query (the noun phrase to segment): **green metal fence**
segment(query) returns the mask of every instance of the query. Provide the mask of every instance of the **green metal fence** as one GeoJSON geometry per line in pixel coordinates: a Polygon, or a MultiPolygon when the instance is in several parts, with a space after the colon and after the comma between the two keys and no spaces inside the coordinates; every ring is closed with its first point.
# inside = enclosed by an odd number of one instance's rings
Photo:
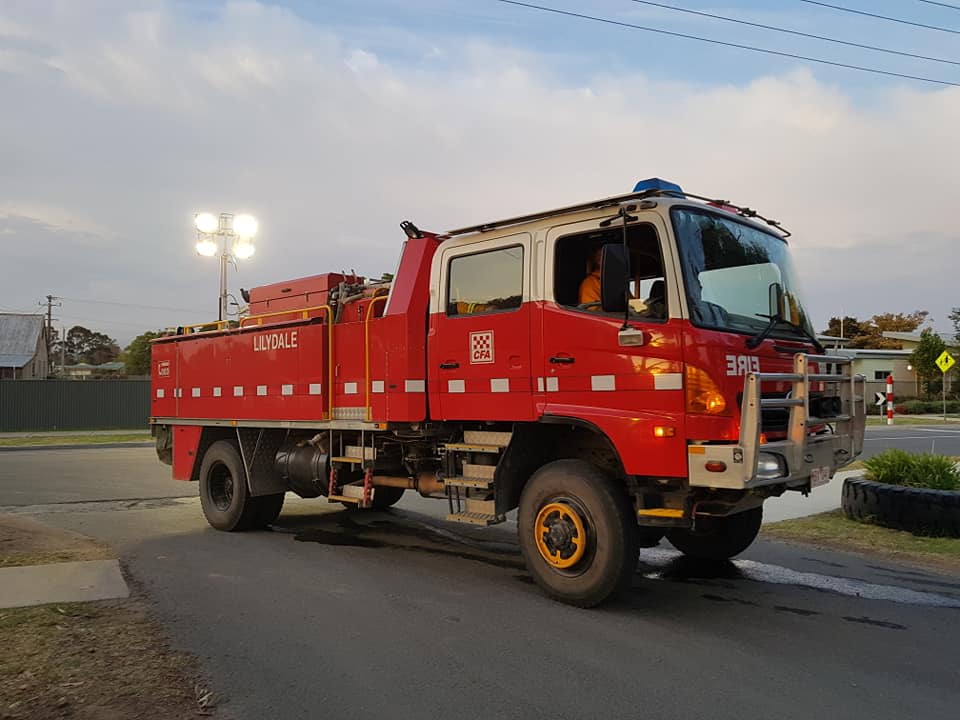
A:
{"type": "Polygon", "coordinates": [[[0,432],[59,430],[130,429],[147,429],[150,412],[150,380],[7,380],[0,382],[0,432]]]}

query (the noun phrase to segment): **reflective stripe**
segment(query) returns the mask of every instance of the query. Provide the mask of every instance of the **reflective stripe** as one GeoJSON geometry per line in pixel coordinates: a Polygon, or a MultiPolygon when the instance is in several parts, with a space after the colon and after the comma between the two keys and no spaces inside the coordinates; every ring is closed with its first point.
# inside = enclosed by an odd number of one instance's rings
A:
{"type": "Polygon", "coordinates": [[[191,393],[192,397],[196,398],[200,397],[201,393],[200,389],[199,387],[196,387],[192,388],[191,393]]]}
{"type": "Polygon", "coordinates": [[[159,387],[156,391],[156,398],[161,399],[165,397],[165,393],[164,389],[160,388],[159,387]]]}
{"type": "Polygon", "coordinates": [[[222,393],[222,388],[218,386],[213,388],[213,396],[216,397],[221,397],[222,393]]]}
{"type": "Polygon", "coordinates": [[[405,380],[404,388],[406,393],[421,393],[425,392],[425,380],[405,380]]]}
{"type": "Polygon", "coordinates": [[[660,374],[654,374],[654,384],[655,390],[681,390],[683,387],[683,377],[681,373],[664,373],[660,374]]]}
{"type": "Polygon", "coordinates": [[[591,390],[596,391],[612,391],[616,390],[615,375],[596,375],[591,377],[591,390]]]}
{"type": "Polygon", "coordinates": [[[263,385],[258,385],[260,386],[257,386],[256,392],[258,396],[266,396],[267,394],[267,386],[263,385]]]}
{"type": "Polygon", "coordinates": [[[242,397],[244,392],[243,386],[234,386],[233,391],[234,396],[237,397],[242,397]]]}
{"type": "Polygon", "coordinates": [[[344,394],[357,394],[358,390],[358,384],[355,382],[344,383],[344,394]]]}
{"type": "Polygon", "coordinates": [[[384,381],[376,380],[371,382],[371,393],[384,393],[385,385],[384,381]]]}
{"type": "Polygon", "coordinates": [[[465,393],[465,381],[461,379],[459,380],[448,380],[448,393],[465,393]]]}
{"type": "Polygon", "coordinates": [[[309,395],[318,395],[322,394],[322,384],[310,383],[309,386],[309,395]]]}
{"type": "Polygon", "coordinates": [[[546,377],[546,392],[559,392],[559,379],[556,377],[546,377]]]}
{"type": "Polygon", "coordinates": [[[542,377],[538,377],[537,380],[537,391],[543,393],[545,388],[544,383],[544,378],[542,377]]]}
{"type": "Polygon", "coordinates": [[[490,380],[490,391],[493,393],[506,393],[510,391],[509,380],[508,378],[494,378],[490,380]]]}
{"type": "Polygon", "coordinates": [[[293,384],[285,384],[281,386],[281,395],[288,396],[293,395],[293,384]]]}

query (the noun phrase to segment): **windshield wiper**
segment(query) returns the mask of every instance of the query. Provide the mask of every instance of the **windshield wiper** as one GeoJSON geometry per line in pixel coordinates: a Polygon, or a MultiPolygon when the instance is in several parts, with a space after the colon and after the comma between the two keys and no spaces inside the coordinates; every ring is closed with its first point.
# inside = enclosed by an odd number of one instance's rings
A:
{"type": "Polygon", "coordinates": [[[779,324],[785,324],[794,330],[798,332],[807,339],[810,340],[819,354],[824,354],[825,350],[816,337],[801,325],[786,319],[780,313],[772,315],[766,315],[756,314],[760,317],[763,317],[769,320],[768,324],[756,334],[746,340],[746,346],[750,349],[754,349],[760,345],[779,324]]]}

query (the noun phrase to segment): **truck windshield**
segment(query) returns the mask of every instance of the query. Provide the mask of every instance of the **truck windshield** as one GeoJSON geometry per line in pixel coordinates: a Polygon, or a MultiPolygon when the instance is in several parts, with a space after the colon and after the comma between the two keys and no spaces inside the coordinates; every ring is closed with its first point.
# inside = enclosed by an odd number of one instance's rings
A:
{"type": "Polygon", "coordinates": [[[775,235],[759,230],[719,213],[684,207],[676,207],[670,212],[678,244],[691,321],[698,326],[753,335],[763,330],[775,315],[784,320],[769,335],[794,337],[813,332],[807,314],[801,303],[797,279],[786,241],[775,235]]]}

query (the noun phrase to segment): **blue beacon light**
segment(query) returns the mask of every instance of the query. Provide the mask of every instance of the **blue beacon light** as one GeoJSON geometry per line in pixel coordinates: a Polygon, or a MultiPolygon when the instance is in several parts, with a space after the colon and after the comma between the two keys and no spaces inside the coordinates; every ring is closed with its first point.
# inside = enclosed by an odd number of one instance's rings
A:
{"type": "Polygon", "coordinates": [[[635,192],[640,192],[648,190],[664,190],[671,191],[682,194],[682,190],[680,186],[675,183],[658,178],[650,178],[637,182],[633,190],[635,192]]]}

